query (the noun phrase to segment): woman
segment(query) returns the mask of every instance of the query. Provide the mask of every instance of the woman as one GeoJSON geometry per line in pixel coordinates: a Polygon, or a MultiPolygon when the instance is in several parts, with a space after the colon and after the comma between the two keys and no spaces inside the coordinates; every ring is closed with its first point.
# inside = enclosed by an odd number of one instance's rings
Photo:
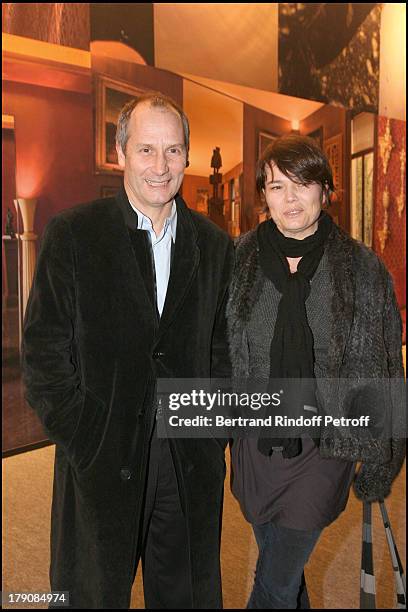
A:
{"type": "Polygon", "coordinates": [[[232,446],[232,489],[247,520],[252,523],[259,550],[255,581],[248,608],[273,609],[309,608],[303,569],[323,529],[336,519],[345,508],[357,461],[363,462],[355,481],[355,491],[361,499],[372,501],[386,497],[403,461],[405,440],[395,440],[384,431],[392,413],[395,425],[396,407],[382,384],[379,402],[375,381],[403,380],[401,348],[401,321],[390,276],[381,262],[373,252],[347,235],[322,208],[328,206],[334,189],[331,169],[325,156],[314,141],[306,137],[290,135],[279,138],[265,150],[257,166],[257,190],[266,202],[271,218],[237,240],[236,265],[228,307],[229,342],[234,377],[259,380],[296,378],[308,381],[301,399],[302,408],[327,415],[336,410],[336,417],[369,414],[373,425],[370,436],[350,428],[346,436],[338,434],[335,429],[322,425],[316,436],[272,439],[266,437],[235,439],[232,446]]]}

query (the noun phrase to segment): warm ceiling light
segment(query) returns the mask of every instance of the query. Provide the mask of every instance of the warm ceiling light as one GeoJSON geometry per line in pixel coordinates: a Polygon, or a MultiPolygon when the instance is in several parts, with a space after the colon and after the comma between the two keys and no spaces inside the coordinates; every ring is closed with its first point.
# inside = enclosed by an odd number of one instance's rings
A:
{"type": "Polygon", "coordinates": [[[299,131],[300,123],[298,119],[295,119],[291,121],[292,129],[294,131],[299,131]]]}

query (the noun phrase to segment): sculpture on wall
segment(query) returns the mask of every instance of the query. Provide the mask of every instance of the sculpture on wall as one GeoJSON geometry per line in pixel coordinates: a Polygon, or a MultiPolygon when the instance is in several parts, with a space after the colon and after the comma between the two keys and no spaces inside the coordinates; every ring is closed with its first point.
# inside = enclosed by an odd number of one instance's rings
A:
{"type": "Polygon", "coordinates": [[[219,170],[219,169],[222,165],[222,160],[220,152],[220,147],[217,146],[213,151],[213,153],[211,161],[211,169],[212,167],[214,169],[214,173],[219,170]]]}
{"type": "Polygon", "coordinates": [[[226,229],[226,225],[223,210],[223,201],[218,194],[218,187],[221,183],[222,179],[222,174],[218,172],[222,165],[222,160],[219,146],[214,148],[211,163],[211,167],[213,170],[213,174],[209,176],[210,183],[213,187],[213,194],[209,201],[209,214],[211,219],[224,230],[226,229]]]}

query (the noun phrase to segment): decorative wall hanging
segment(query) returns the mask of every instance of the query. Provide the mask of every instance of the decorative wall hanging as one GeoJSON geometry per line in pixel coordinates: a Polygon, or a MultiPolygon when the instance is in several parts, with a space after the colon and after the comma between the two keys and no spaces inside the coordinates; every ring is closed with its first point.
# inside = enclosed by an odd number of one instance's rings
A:
{"type": "Polygon", "coordinates": [[[381,157],[384,176],[387,174],[388,166],[390,160],[392,149],[394,148],[394,144],[392,140],[390,125],[390,121],[391,120],[387,119],[385,133],[380,137],[379,142],[380,157],[381,157]]]}
{"type": "Polygon", "coordinates": [[[402,147],[399,158],[400,158],[400,192],[396,199],[397,205],[397,209],[399,218],[401,218],[403,211],[405,207],[405,196],[404,189],[405,183],[404,179],[405,171],[406,158],[405,147],[405,140],[403,140],[402,147]]]}
{"type": "Polygon", "coordinates": [[[390,198],[387,186],[384,191],[382,200],[384,213],[383,220],[383,226],[378,232],[378,236],[380,244],[381,253],[383,253],[385,248],[386,243],[390,233],[389,229],[388,218],[388,211],[390,203],[390,198]]]}

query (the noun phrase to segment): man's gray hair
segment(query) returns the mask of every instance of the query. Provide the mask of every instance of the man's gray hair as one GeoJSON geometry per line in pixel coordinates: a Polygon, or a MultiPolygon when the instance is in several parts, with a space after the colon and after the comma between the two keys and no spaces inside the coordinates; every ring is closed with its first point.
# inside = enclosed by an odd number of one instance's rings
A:
{"type": "Polygon", "coordinates": [[[173,110],[180,118],[182,123],[184,135],[184,143],[186,150],[186,166],[189,166],[188,157],[189,151],[190,131],[188,118],[180,106],[171,98],[159,92],[148,92],[138,97],[131,100],[121,109],[118,119],[116,134],[116,142],[125,155],[126,147],[129,136],[128,131],[128,124],[132,113],[136,106],[145,102],[150,103],[151,107],[173,110]]]}

